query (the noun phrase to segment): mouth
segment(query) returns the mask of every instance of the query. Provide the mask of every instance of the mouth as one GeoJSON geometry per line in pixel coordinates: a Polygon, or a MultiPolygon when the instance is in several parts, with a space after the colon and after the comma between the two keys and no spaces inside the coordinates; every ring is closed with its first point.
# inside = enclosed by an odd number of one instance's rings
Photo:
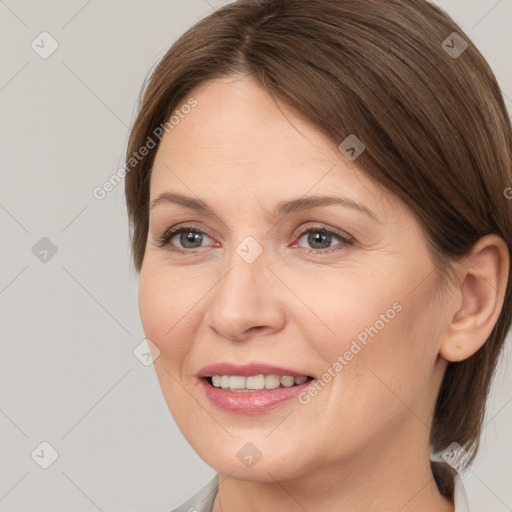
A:
{"type": "Polygon", "coordinates": [[[221,362],[205,366],[198,372],[197,376],[206,397],[212,405],[229,413],[250,414],[261,414],[290,402],[315,381],[315,377],[307,374],[302,371],[261,362],[253,362],[246,364],[237,364],[225,362],[221,362]]]}

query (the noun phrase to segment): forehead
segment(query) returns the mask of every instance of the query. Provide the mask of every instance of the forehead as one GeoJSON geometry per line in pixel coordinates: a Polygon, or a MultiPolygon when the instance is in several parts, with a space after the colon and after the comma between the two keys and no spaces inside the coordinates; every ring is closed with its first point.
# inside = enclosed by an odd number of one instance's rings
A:
{"type": "Polygon", "coordinates": [[[336,143],[320,131],[300,113],[273,98],[253,77],[223,77],[203,84],[189,95],[181,105],[194,98],[195,106],[175,118],[176,123],[162,138],[154,162],[151,180],[151,199],[166,189],[178,189],[185,192],[211,196],[214,190],[222,191],[226,194],[264,194],[277,200],[283,196],[326,193],[342,195],[383,205],[390,199],[384,190],[372,180],[355,164],[346,159],[339,151],[336,143]]]}

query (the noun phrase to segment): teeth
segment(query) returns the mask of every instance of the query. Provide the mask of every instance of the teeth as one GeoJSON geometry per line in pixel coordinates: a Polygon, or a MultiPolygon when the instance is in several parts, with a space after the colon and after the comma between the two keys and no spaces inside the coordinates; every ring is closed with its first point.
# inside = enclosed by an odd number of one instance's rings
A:
{"type": "Polygon", "coordinates": [[[282,376],[280,380],[280,384],[285,387],[289,387],[293,386],[295,382],[295,378],[292,376],[282,376]]]}
{"type": "Polygon", "coordinates": [[[247,389],[254,390],[260,390],[265,388],[265,376],[263,375],[259,375],[255,376],[250,376],[246,378],[245,388],[247,389]]]}
{"type": "Polygon", "coordinates": [[[280,377],[276,375],[269,375],[265,377],[265,389],[275,389],[279,387],[280,385],[280,377]]]}
{"type": "Polygon", "coordinates": [[[231,390],[245,389],[246,387],[246,377],[238,376],[230,376],[229,379],[229,386],[231,390]]]}
{"type": "Polygon", "coordinates": [[[227,390],[243,392],[246,391],[252,391],[268,389],[275,389],[281,386],[284,387],[289,387],[302,384],[309,379],[305,376],[296,377],[290,376],[269,375],[241,376],[216,375],[211,377],[213,386],[218,388],[220,387],[227,390]]]}

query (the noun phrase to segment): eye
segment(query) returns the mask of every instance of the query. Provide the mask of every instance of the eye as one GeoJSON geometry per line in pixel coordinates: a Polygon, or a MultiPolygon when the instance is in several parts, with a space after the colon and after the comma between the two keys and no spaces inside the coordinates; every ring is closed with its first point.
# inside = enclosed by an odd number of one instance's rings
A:
{"type": "Polygon", "coordinates": [[[354,244],[354,240],[346,234],[331,229],[324,225],[320,226],[303,226],[300,230],[300,236],[299,241],[305,239],[306,243],[313,247],[306,252],[310,253],[329,253],[335,251],[344,249],[347,245],[349,246],[354,244]],[[336,240],[342,242],[332,246],[331,243],[336,240]]]}
{"type": "Polygon", "coordinates": [[[178,228],[166,231],[158,240],[157,246],[162,248],[168,246],[173,250],[177,251],[183,254],[193,252],[193,250],[201,247],[201,245],[205,238],[210,239],[204,232],[190,226],[183,226],[178,228]],[[177,247],[176,242],[171,242],[175,237],[181,246],[181,250],[179,244],[177,247]]]}

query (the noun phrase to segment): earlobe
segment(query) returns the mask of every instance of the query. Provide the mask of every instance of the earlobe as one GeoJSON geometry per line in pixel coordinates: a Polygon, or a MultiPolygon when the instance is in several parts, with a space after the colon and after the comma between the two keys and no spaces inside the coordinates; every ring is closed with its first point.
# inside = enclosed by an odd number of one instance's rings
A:
{"type": "Polygon", "coordinates": [[[459,271],[459,288],[454,296],[453,308],[454,312],[448,320],[446,334],[440,346],[440,355],[446,360],[452,362],[461,361],[470,357],[482,347],[490,335],[500,315],[502,308],[507,285],[509,266],[509,252],[506,244],[498,235],[491,234],[483,237],[476,243],[459,271]]]}

